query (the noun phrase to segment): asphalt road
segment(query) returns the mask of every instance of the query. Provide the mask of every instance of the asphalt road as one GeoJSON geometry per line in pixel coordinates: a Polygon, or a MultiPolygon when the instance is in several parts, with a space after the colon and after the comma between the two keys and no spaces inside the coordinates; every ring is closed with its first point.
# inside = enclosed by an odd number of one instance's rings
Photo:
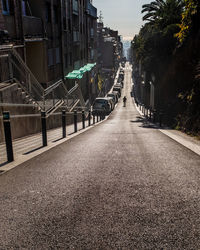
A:
{"type": "Polygon", "coordinates": [[[200,249],[200,157],[149,125],[139,115],[132,102],[130,95],[131,81],[131,71],[128,65],[126,70],[125,81],[125,94],[128,98],[127,107],[123,107],[121,101],[107,121],[43,154],[0,176],[0,249],[200,249]]]}

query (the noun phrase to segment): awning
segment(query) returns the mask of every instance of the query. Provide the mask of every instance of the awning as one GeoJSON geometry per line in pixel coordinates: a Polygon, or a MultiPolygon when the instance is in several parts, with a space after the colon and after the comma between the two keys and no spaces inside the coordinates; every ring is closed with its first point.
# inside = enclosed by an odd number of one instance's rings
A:
{"type": "Polygon", "coordinates": [[[91,70],[96,64],[97,63],[92,64],[90,63],[86,65],[78,70],[75,70],[71,72],[66,76],[65,77],[65,78],[70,79],[82,79],[84,73],[91,71],[91,70]]]}
{"type": "Polygon", "coordinates": [[[82,79],[83,75],[79,70],[75,70],[71,72],[66,76],[65,77],[65,78],[70,79],[82,79]]]}

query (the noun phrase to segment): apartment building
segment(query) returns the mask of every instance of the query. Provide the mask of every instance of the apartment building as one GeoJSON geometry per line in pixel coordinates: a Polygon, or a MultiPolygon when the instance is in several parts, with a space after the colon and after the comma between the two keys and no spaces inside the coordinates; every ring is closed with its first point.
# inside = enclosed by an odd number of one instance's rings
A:
{"type": "MultiPolygon", "coordinates": [[[[90,0],[20,0],[16,1],[4,0],[0,0],[0,43],[14,44],[15,48],[35,77],[45,89],[60,79],[65,80],[65,76],[72,71],[80,68],[90,62],[96,62],[97,54],[96,45],[97,47],[97,10],[92,4],[90,0]]],[[[95,74],[84,76],[80,83],[85,98],[89,98],[90,92],[90,82],[95,74]]],[[[67,80],[65,83],[70,88],[74,83],[67,80]]]]}
{"type": "Polygon", "coordinates": [[[103,93],[105,94],[111,87],[112,86],[115,75],[118,68],[123,55],[123,45],[121,41],[121,39],[118,33],[118,31],[115,31],[109,28],[104,26],[103,22],[99,22],[98,25],[98,62],[99,70],[98,68],[99,73],[104,80],[104,86],[103,93]]]}

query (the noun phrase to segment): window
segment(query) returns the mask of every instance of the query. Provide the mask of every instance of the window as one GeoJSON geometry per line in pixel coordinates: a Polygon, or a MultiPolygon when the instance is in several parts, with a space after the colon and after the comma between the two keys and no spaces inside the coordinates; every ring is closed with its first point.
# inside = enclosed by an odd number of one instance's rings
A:
{"type": "Polygon", "coordinates": [[[61,62],[60,55],[60,48],[58,47],[59,48],[55,48],[56,62],[56,64],[59,64],[61,62]]]}
{"type": "Polygon", "coordinates": [[[51,22],[51,4],[50,3],[46,3],[46,22],[49,23],[51,22]]]}
{"type": "Polygon", "coordinates": [[[2,0],[3,14],[5,15],[9,15],[10,14],[9,7],[9,0],[2,0]]]}
{"type": "Polygon", "coordinates": [[[58,21],[58,10],[57,6],[54,6],[53,10],[54,18],[54,23],[56,23],[57,25],[58,21]]]}
{"type": "Polygon", "coordinates": [[[54,65],[53,60],[53,49],[48,49],[48,66],[50,66],[54,65]]]}
{"type": "Polygon", "coordinates": [[[68,54],[65,54],[65,68],[67,68],[68,64],[68,54]]]}
{"type": "Polygon", "coordinates": [[[31,10],[29,4],[27,0],[22,0],[22,15],[25,16],[32,16],[31,10]]]}

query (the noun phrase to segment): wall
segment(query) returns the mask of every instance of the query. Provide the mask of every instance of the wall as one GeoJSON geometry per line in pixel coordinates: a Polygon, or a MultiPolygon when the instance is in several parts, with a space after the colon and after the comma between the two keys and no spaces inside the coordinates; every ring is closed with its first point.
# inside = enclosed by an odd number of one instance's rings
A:
{"type": "Polygon", "coordinates": [[[28,66],[36,78],[40,83],[44,83],[47,82],[46,75],[45,66],[45,62],[46,54],[44,42],[27,42],[26,45],[26,61],[28,66]]]}

